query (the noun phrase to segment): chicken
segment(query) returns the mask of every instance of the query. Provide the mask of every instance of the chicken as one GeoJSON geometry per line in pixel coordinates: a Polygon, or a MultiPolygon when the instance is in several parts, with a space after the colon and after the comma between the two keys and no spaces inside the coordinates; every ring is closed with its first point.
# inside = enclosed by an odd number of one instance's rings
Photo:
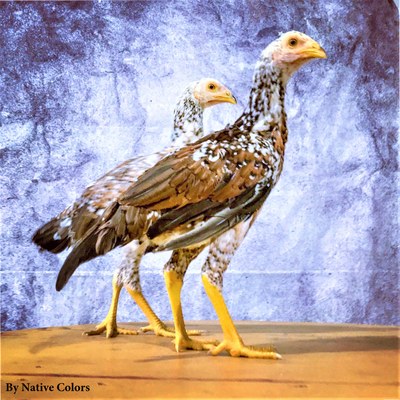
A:
{"type": "MultiPolygon", "coordinates": [[[[288,134],[284,107],[285,89],[288,80],[302,65],[315,58],[326,58],[326,54],[318,43],[303,33],[292,31],[282,35],[265,48],[256,66],[248,106],[241,116],[232,124],[168,155],[144,173],[106,210],[101,222],[90,230],[76,245],[66,260],[59,274],[56,285],[57,290],[61,290],[79,265],[118,246],[123,246],[135,240],[142,254],[151,251],[176,250],[171,259],[193,258],[206,246],[214,242],[213,246],[221,245],[228,235],[233,235],[239,244],[251,225],[282,172],[285,148],[288,134]]],[[[272,348],[258,349],[246,346],[236,329],[225,304],[221,290],[224,269],[207,262],[202,271],[203,284],[218,316],[224,336],[223,341],[215,347],[212,343],[203,342],[189,338],[184,325],[180,296],[183,280],[183,273],[177,262],[166,264],[164,275],[172,309],[176,333],[175,346],[177,351],[187,348],[196,350],[209,349],[214,356],[226,349],[232,356],[256,357],[277,359],[281,356],[272,348]]],[[[129,284],[132,275],[124,275],[124,284],[129,284]]],[[[211,254],[211,258],[218,258],[218,254],[211,254]]]]}
{"type": "MultiPolygon", "coordinates": [[[[142,173],[156,162],[171,152],[174,148],[170,148],[163,151],[146,156],[136,157],[126,161],[110,171],[86,189],[77,201],[43,226],[35,233],[32,240],[44,250],[58,253],[71,246],[84,236],[89,229],[97,223],[106,208],[122,193],[132,185],[142,173]]],[[[187,87],[179,99],[174,111],[174,129],[172,135],[172,143],[175,148],[195,140],[203,136],[203,113],[205,108],[225,102],[236,104],[236,100],[229,89],[215,79],[209,78],[204,78],[198,81],[193,82],[187,87]]],[[[142,294],[138,272],[138,262],[140,258],[132,247],[128,247],[121,266],[122,271],[135,265],[137,275],[134,287],[130,286],[129,291],[148,319],[150,324],[144,331],[153,330],[156,334],[174,337],[173,331],[165,326],[155,314],[142,294]]],[[[106,331],[106,337],[113,337],[119,333],[128,334],[134,334],[138,332],[117,327],[116,317],[119,294],[122,287],[118,282],[118,271],[113,282],[113,294],[112,303],[108,314],[102,323],[98,325],[94,331],[86,332],[90,335],[99,334],[106,331]]],[[[198,334],[194,330],[191,334],[198,334]]]]}

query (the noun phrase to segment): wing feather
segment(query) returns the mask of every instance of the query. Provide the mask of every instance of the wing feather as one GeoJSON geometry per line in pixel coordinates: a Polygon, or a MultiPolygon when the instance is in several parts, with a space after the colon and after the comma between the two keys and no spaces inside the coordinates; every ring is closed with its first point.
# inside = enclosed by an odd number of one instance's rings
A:
{"type": "Polygon", "coordinates": [[[218,203],[224,202],[236,197],[257,184],[263,177],[265,169],[261,161],[262,156],[251,151],[234,147],[230,146],[228,142],[218,142],[211,138],[207,141],[202,141],[185,147],[168,156],[159,162],[152,168],[148,170],[119,198],[119,202],[124,205],[140,207],[158,211],[184,207],[189,204],[194,204],[209,199],[218,203]]]}
{"type": "Polygon", "coordinates": [[[224,174],[223,170],[224,162],[220,159],[206,164],[207,159],[206,155],[198,160],[195,153],[202,146],[199,145],[195,146],[189,146],[162,160],[153,167],[147,171],[121,196],[119,200],[121,204],[148,208],[154,210],[160,210],[183,206],[189,203],[195,203],[202,200],[212,193],[213,191],[222,180],[224,174]]]}

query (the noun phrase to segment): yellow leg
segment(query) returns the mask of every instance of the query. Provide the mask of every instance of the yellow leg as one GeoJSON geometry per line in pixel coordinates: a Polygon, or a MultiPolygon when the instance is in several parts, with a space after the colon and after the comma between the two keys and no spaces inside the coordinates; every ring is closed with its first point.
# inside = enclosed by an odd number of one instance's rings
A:
{"type": "MultiPolygon", "coordinates": [[[[160,321],[162,325],[160,326],[162,326],[161,330],[157,328],[154,328],[154,326],[150,324],[139,329],[140,332],[153,332],[157,335],[159,336],[170,337],[175,337],[175,329],[166,325],[161,321],[160,321]]],[[[205,333],[207,331],[201,330],[187,330],[187,334],[190,336],[199,336],[205,333]]]]}
{"type": "Polygon", "coordinates": [[[113,280],[113,290],[112,299],[109,311],[106,317],[100,324],[96,326],[95,330],[85,332],[83,333],[90,336],[93,335],[99,335],[105,331],[106,331],[106,337],[109,338],[117,336],[119,334],[133,335],[137,335],[139,333],[134,330],[130,330],[122,328],[118,328],[116,320],[118,304],[120,292],[122,287],[117,282],[116,277],[113,280]]]}
{"type": "MultiPolygon", "coordinates": [[[[138,331],[118,327],[116,320],[119,297],[121,292],[122,286],[118,284],[115,278],[113,280],[113,291],[111,304],[106,318],[93,330],[84,332],[84,334],[89,336],[100,335],[105,331],[107,338],[115,337],[119,334],[128,335],[137,335],[138,331]]],[[[175,333],[174,329],[166,326],[157,316],[153,311],[141,292],[135,291],[127,287],[127,290],[146,316],[150,325],[140,329],[141,332],[153,331],[156,335],[161,336],[175,338],[175,333]]],[[[196,330],[187,332],[192,335],[201,335],[204,331],[196,330]]]]}
{"type": "Polygon", "coordinates": [[[164,276],[169,297],[172,310],[175,328],[175,348],[177,352],[179,352],[185,349],[202,350],[208,350],[218,343],[216,340],[205,341],[201,341],[190,339],[186,331],[183,316],[181,305],[181,300],[180,296],[183,283],[182,277],[174,271],[165,271],[164,276]]]}
{"type": "Polygon", "coordinates": [[[229,352],[231,356],[240,357],[238,356],[254,358],[281,359],[281,356],[277,353],[273,347],[263,348],[258,349],[254,347],[244,345],[243,341],[238,333],[231,317],[224,301],[222,294],[218,288],[210,282],[206,275],[202,275],[202,281],[208,296],[213,305],[219,319],[224,336],[224,340],[217,346],[210,350],[211,355],[216,355],[225,350],[229,352]]]}
{"type": "Polygon", "coordinates": [[[134,290],[128,287],[125,287],[131,296],[135,301],[145,315],[149,322],[149,326],[140,329],[144,332],[149,331],[154,331],[155,335],[161,336],[175,338],[175,333],[173,329],[166,326],[158,317],[154,312],[145,298],[142,293],[134,290]]]}

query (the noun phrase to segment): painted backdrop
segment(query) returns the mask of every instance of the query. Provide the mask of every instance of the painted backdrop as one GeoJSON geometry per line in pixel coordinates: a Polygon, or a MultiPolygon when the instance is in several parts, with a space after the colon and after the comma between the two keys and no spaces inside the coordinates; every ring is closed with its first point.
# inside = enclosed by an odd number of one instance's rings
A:
{"type": "MultiPolygon", "coordinates": [[[[215,77],[229,86],[240,101],[237,106],[222,105],[206,111],[206,130],[215,130],[234,120],[246,104],[254,65],[262,49],[280,33],[293,29],[303,31],[321,43],[330,58],[311,63],[296,74],[288,86],[286,102],[288,115],[289,135],[284,173],[226,274],[224,292],[234,319],[398,324],[398,257],[396,245],[398,229],[397,141],[398,77],[398,10],[392,1],[365,2],[324,0],[307,2],[246,0],[214,1],[192,0],[167,2],[150,0],[126,2],[0,3],[0,63],[1,231],[0,240],[1,257],[2,329],[99,322],[106,315],[111,295],[111,276],[121,257],[121,250],[81,266],[61,294],[54,290],[56,275],[65,257],[40,252],[29,240],[36,229],[75,200],[87,185],[120,162],[132,156],[157,151],[168,145],[174,102],[187,83],[205,76],[215,77]]],[[[161,272],[167,254],[145,256],[141,271],[144,291],[157,313],[164,319],[172,319],[161,272]]],[[[193,320],[217,318],[201,286],[200,272],[202,256],[191,268],[184,283],[183,300],[185,318],[193,320]]],[[[145,319],[125,293],[121,300],[119,321],[136,321],[145,319]]]]}

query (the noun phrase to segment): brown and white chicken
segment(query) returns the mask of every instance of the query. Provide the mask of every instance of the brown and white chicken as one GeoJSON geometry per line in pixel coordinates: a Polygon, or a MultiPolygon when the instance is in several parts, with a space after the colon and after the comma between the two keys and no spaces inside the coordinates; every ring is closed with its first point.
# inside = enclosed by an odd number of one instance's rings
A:
{"type": "MultiPolygon", "coordinates": [[[[107,173],[86,189],[77,201],[43,226],[35,233],[32,240],[43,249],[54,253],[58,253],[71,246],[84,237],[88,230],[99,222],[105,210],[111,204],[138,179],[141,174],[155,163],[181,146],[194,141],[204,135],[203,126],[203,116],[205,108],[225,102],[236,104],[236,100],[229,89],[214,78],[204,78],[188,85],[180,97],[174,110],[174,128],[172,134],[172,147],[157,153],[133,158],[126,161],[107,173]]],[[[90,335],[99,334],[106,330],[106,337],[113,337],[119,333],[126,334],[134,334],[138,332],[117,327],[116,318],[119,295],[123,284],[118,277],[124,269],[132,269],[136,275],[135,284],[127,287],[130,293],[150,322],[148,327],[143,328],[144,331],[152,330],[158,335],[174,337],[174,331],[166,327],[153,311],[144,297],[142,293],[138,271],[141,256],[136,253],[134,246],[128,246],[121,265],[114,278],[112,303],[108,315],[93,331],[86,333],[90,335]]],[[[193,330],[192,334],[199,333],[193,330]]]]}
{"type": "MultiPolygon", "coordinates": [[[[223,235],[231,235],[240,243],[270,192],[277,182],[282,171],[286,141],[288,136],[284,106],[286,83],[296,70],[313,58],[326,58],[326,54],[318,43],[303,33],[292,31],[282,35],[266,47],[256,65],[248,106],[241,116],[231,125],[175,152],[165,157],[149,169],[106,210],[102,223],[92,228],[83,239],[79,241],[66,260],[59,274],[56,286],[57,290],[61,290],[72,274],[81,263],[111,250],[117,246],[123,246],[133,241],[137,242],[139,252],[144,253],[151,251],[175,250],[171,260],[192,259],[205,246],[211,243],[218,249],[225,239],[223,235]]],[[[183,348],[210,349],[213,355],[225,350],[234,356],[269,358],[281,358],[273,348],[257,349],[245,345],[238,333],[227,309],[221,292],[223,268],[214,268],[209,261],[203,269],[203,284],[219,318],[225,339],[217,346],[189,338],[184,326],[180,298],[183,276],[180,264],[173,261],[166,266],[164,274],[173,313],[176,333],[175,345],[177,352],[183,348]]],[[[128,285],[133,276],[126,270],[123,283],[128,285]]],[[[218,254],[210,252],[210,256],[218,259],[218,254]]]]}

